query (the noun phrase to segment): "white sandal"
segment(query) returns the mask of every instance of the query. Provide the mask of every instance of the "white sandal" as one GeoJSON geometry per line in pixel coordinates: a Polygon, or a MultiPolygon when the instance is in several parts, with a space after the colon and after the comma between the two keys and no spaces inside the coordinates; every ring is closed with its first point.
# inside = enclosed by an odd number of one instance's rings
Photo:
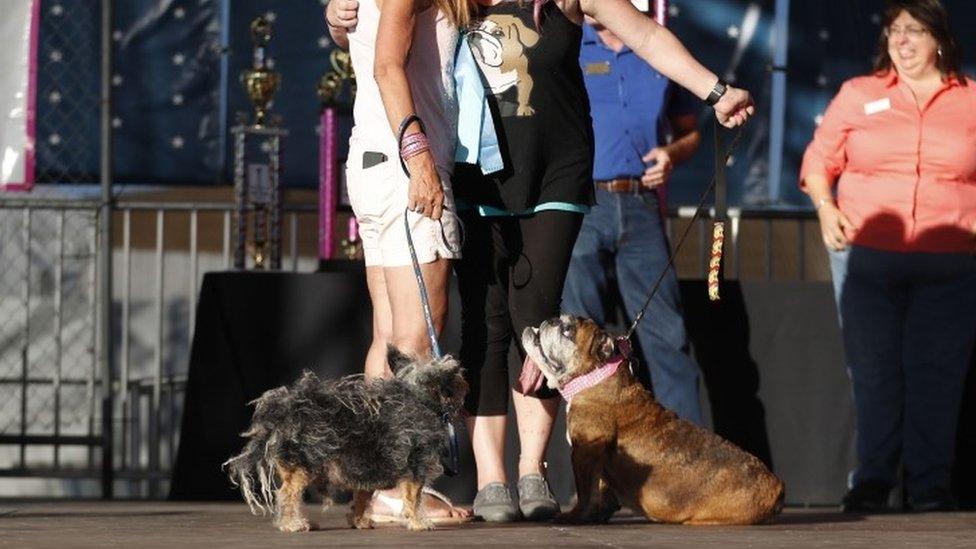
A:
{"type": "MultiPolygon", "coordinates": [[[[405,519],[403,515],[404,504],[402,498],[392,497],[378,491],[373,494],[369,509],[365,516],[376,524],[404,523],[405,519]],[[377,500],[390,510],[389,514],[378,514],[373,511],[373,505],[377,500]]],[[[473,521],[474,517],[470,516],[454,516],[426,517],[429,521],[436,525],[451,525],[462,524],[473,521]]],[[[424,487],[422,493],[439,500],[443,502],[452,509],[457,509],[447,496],[429,487],[424,487]]]]}

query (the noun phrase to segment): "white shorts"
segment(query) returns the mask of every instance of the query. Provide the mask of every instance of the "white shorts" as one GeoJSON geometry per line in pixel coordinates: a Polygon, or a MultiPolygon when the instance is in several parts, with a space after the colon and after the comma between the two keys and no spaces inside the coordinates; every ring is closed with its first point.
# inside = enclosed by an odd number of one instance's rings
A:
{"type": "Polygon", "coordinates": [[[405,212],[407,204],[409,179],[403,173],[396,156],[389,157],[386,161],[366,169],[362,169],[362,150],[352,147],[346,167],[347,190],[353,211],[359,222],[366,266],[404,266],[412,264],[404,224],[404,213],[408,216],[411,234],[418,260],[421,264],[432,262],[440,258],[456,259],[460,257],[461,235],[448,175],[440,173],[445,196],[444,204],[445,210],[439,222],[413,212],[405,212]]]}

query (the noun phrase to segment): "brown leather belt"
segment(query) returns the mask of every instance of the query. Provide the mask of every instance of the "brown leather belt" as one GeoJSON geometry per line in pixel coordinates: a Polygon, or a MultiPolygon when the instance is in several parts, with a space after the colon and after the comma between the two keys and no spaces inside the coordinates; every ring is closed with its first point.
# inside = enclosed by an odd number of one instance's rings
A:
{"type": "Polygon", "coordinates": [[[632,178],[620,178],[616,179],[603,181],[596,181],[596,186],[600,189],[613,193],[622,193],[637,194],[651,190],[641,185],[640,179],[632,178]]]}

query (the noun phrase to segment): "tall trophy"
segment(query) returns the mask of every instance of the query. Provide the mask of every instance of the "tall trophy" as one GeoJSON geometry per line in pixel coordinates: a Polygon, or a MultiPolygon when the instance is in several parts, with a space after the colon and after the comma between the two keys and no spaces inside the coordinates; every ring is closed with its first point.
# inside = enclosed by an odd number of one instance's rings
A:
{"type": "MultiPolygon", "coordinates": [[[[339,170],[338,151],[338,117],[341,111],[349,106],[342,103],[343,92],[347,89],[350,104],[354,100],[356,89],[356,78],[349,53],[337,48],[332,50],[329,60],[332,68],[322,76],[317,87],[317,93],[321,106],[320,114],[319,169],[319,250],[320,268],[324,268],[325,263],[334,259],[336,255],[334,239],[337,214],[339,170]]],[[[362,257],[362,247],[359,238],[357,219],[353,216],[349,221],[347,237],[341,241],[339,248],[344,259],[357,259],[362,257]]]]}
{"type": "Polygon", "coordinates": [[[271,69],[268,48],[272,35],[271,23],[263,17],[259,17],[250,24],[251,37],[254,47],[252,67],[241,72],[241,82],[254,107],[253,121],[244,113],[237,113],[237,124],[231,129],[234,139],[234,171],[236,238],[234,252],[234,269],[244,269],[248,267],[247,255],[251,255],[252,268],[277,270],[281,268],[282,230],[281,141],[289,133],[281,127],[280,117],[269,114],[269,107],[280,85],[281,75],[271,69]]]}

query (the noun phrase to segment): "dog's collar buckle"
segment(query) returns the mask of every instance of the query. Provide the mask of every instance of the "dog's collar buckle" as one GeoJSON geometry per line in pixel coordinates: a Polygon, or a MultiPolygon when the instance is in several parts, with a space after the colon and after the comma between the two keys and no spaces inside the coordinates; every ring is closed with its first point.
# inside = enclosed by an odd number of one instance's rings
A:
{"type": "Polygon", "coordinates": [[[624,356],[620,355],[616,355],[602,366],[582,376],[575,378],[558,390],[568,404],[574,396],[587,389],[597,385],[616,374],[619,367],[625,360],[624,356]]]}

